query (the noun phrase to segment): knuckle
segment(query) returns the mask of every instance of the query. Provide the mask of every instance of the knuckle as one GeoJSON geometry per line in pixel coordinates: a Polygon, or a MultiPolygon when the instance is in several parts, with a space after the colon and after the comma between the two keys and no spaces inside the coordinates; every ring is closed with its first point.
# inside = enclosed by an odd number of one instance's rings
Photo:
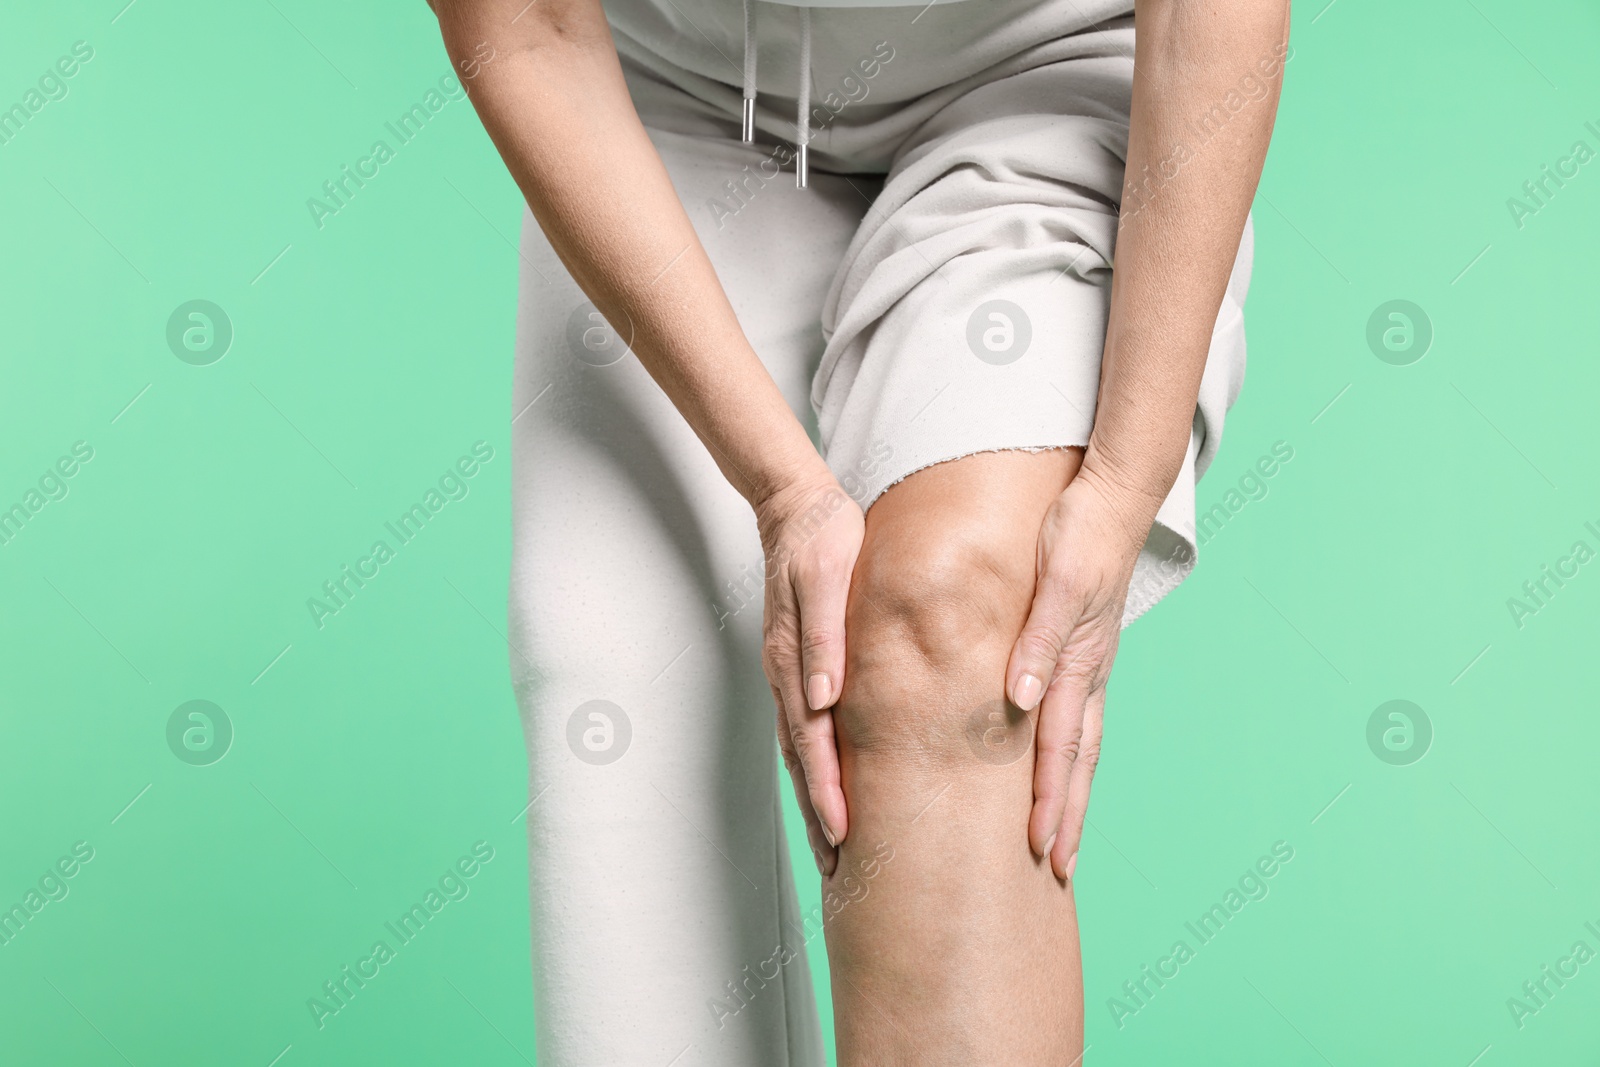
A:
{"type": "Polygon", "coordinates": [[[1061,610],[1080,611],[1091,594],[1081,572],[1080,561],[1076,554],[1062,551],[1052,553],[1039,573],[1037,581],[1037,595],[1046,597],[1061,610]]]}
{"type": "Polygon", "coordinates": [[[1055,741],[1047,747],[1050,754],[1060,759],[1070,768],[1078,762],[1080,751],[1080,735],[1075,735],[1055,741]]]}
{"type": "Polygon", "coordinates": [[[806,626],[802,634],[799,647],[803,657],[808,660],[813,657],[829,654],[834,651],[838,644],[833,630],[825,625],[806,626]]]}
{"type": "Polygon", "coordinates": [[[1056,681],[1072,687],[1088,691],[1091,695],[1101,684],[1099,679],[1101,658],[1097,650],[1091,647],[1082,647],[1065,652],[1057,666],[1056,681]]]}
{"type": "Polygon", "coordinates": [[[794,620],[788,612],[769,611],[765,613],[762,632],[764,648],[770,651],[794,646],[796,640],[794,620]]]}
{"type": "Polygon", "coordinates": [[[764,644],[762,652],[762,667],[770,684],[780,686],[790,673],[795,658],[790,648],[782,642],[769,641],[764,644]]]}
{"type": "Polygon", "coordinates": [[[1081,835],[1086,812],[1085,808],[1069,799],[1065,807],[1063,815],[1063,825],[1068,836],[1074,840],[1078,839],[1081,835]]]}
{"type": "Polygon", "coordinates": [[[786,729],[783,713],[779,711],[779,723],[777,731],[780,754],[787,769],[794,770],[792,765],[797,759],[797,754],[791,736],[790,730],[786,729]]]}
{"type": "Polygon", "coordinates": [[[1054,660],[1062,646],[1062,638],[1058,629],[1053,624],[1036,622],[1028,627],[1019,638],[1019,646],[1025,659],[1031,662],[1046,662],[1054,660]]]}
{"type": "Polygon", "coordinates": [[[1099,763],[1101,753],[1100,744],[1085,745],[1077,762],[1083,768],[1085,773],[1092,776],[1099,763]]]}
{"type": "Polygon", "coordinates": [[[1036,595],[1060,603],[1068,601],[1074,594],[1077,584],[1071,575],[1063,553],[1057,552],[1052,554],[1038,575],[1036,595]]]}
{"type": "Polygon", "coordinates": [[[781,708],[782,702],[781,690],[784,680],[783,673],[778,667],[773,658],[763,654],[762,661],[762,668],[764,676],[774,692],[774,696],[781,708]]]}
{"type": "Polygon", "coordinates": [[[817,741],[815,734],[803,725],[790,720],[789,729],[791,750],[796,759],[803,765],[808,765],[810,761],[810,754],[817,741]]]}

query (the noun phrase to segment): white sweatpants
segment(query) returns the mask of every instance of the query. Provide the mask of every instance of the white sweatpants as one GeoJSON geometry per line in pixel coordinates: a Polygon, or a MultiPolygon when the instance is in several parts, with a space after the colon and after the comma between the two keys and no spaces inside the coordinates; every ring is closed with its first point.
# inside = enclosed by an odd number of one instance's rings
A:
{"type": "MultiPolygon", "coordinates": [[[[534,804],[528,815],[536,1006],[541,1067],[818,1065],[824,1058],[805,956],[779,963],[818,929],[798,915],[779,804],[773,701],[760,666],[762,551],[751,511],[634,356],[603,364],[621,347],[584,315],[593,309],[551,250],[530,214],[525,215],[514,402],[513,676],[526,730],[534,804]],[[569,745],[569,718],[595,699],[616,705],[580,713],[580,727],[593,733],[569,745]],[[623,746],[623,730],[589,714],[625,719],[632,733],[616,761],[596,764],[623,746]]],[[[731,226],[699,225],[700,235],[750,339],[799,417],[814,426],[807,396],[823,347],[817,312],[867,202],[842,178],[813,173],[808,191],[777,183],[748,203],[731,226]]],[[[653,132],[685,203],[695,203],[759,152],[736,141],[712,142],[653,132]]]]}
{"type": "MultiPolygon", "coordinates": [[[[824,1061],[804,944],[819,945],[817,917],[798,914],[780,811],[772,697],[760,669],[762,555],[753,517],[681,417],[568,275],[528,212],[524,215],[513,416],[512,672],[530,759],[530,876],[537,1024],[542,1067],[812,1067],[824,1061]]],[[[893,482],[930,463],[984,449],[1084,444],[1092,419],[1126,135],[1132,25],[1121,24],[1031,50],[947,98],[916,124],[884,111],[895,145],[851,134],[891,160],[884,177],[834,174],[814,163],[807,190],[770,177],[773,144],[739,144],[736,103],[721,112],[624,58],[634,97],[751,343],[847,488],[864,507],[893,482]],[[996,358],[975,345],[972,329],[999,295],[1033,326],[1030,349],[996,358]]],[[[1132,591],[1130,617],[1153,604],[1193,566],[1193,483],[1214,451],[1244,370],[1241,308],[1250,261],[1248,233],[1217,326],[1188,459],[1152,533],[1145,583],[1132,591]]]]}

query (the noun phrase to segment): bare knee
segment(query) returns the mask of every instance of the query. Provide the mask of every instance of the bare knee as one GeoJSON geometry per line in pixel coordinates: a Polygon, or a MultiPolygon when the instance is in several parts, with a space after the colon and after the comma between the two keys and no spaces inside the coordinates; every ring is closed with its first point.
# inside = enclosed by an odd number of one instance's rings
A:
{"type": "Polygon", "coordinates": [[[1032,737],[1024,717],[1004,701],[1004,672],[1011,648],[1026,619],[1035,587],[1038,536],[1045,512],[1078,471],[1082,451],[1065,449],[1038,453],[1014,451],[977,454],[920,470],[888,490],[868,511],[865,538],[853,579],[846,625],[846,677],[835,719],[843,760],[884,754],[896,769],[971,760],[977,738],[992,743],[978,755],[985,763],[1006,762],[1013,754],[1004,743],[1032,737]]]}
{"type": "Polygon", "coordinates": [[[950,718],[982,693],[980,679],[989,676],[998,695],[1010,643],[1002,633],[1022,627],[1014,585],[983,549],[942,538],[890,556],[866,558],[858,568],[846,629],[845,693],[838,709],[842,742],[861,749],[908,745],[936,756],[949,739],[950,718]]]}

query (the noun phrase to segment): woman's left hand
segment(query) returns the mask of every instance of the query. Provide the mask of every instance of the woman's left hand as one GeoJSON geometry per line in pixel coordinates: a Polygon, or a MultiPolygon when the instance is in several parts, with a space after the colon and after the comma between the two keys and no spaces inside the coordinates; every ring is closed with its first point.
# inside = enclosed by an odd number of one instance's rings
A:
{"type": "Polygon", "coordinates": [[[1087,464],[1048,509],[1039,534],[1034,602],[1007,666],[1006,690],[1012,702],[1026,712],[1038,706],[1033,804],[1028,831],[1030,847],[1049,861],[1058,878],[1070,879],[1075,868],[1092,778],[1100,753],[1106,685],[1119,641],[1122,616],[1135,561],[1153,522],[1154,506],[1098,477],[1087,464]]]}

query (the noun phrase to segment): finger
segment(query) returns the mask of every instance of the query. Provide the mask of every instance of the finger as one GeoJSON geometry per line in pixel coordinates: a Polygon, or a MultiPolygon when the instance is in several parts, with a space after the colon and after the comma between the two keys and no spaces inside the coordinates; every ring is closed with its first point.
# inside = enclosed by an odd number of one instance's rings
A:
{"type": "Polygon", "coordinates": [[[1028,619],[1015,643],[1008,662],[1006,677],[1006,692],[1014,705],[1029,712],[1039,705],[1050,684],[1064,645],[1079,620],[1081,608],[1062,579],[1046,571],[1038,580],[1028,619]]]}
{"type": "Polygon", "coordinates": [[[1028,829],[1030,845],[1038,856],[1048,857],[1061,829],[1068,798],[1068,786],[1081,744],[1086,702],[1092,689],[1093,665],[1063,657],[1065,662],[1056,670],[1056,677],[1042,701],[1036,735],[1034,801],[1028,829]]]}
{"type": "Polygon", "coordinates": [[[845,616],[856,552],[846,557],[818,558],[812,566],[798,570],[795,577],[794,597],[798,606],[801,665],[807,707],[814,712],[833,706],[842,691],[845,666],[845,616]]]}
{"type": "Polygon", "coordinates": [[[790,704],[791,731],[805,771],[810,794],[826,831],[836,845],[844,839],[848,822],[847,807],[842,787],[833,716],[827,710],[835,704],[843,690],[846,652],[845,615],[857,550],[835,555],[817,555],[795,571],[793,593],[798,616],[800,676],[804,685],[804,704],[790,704]],[[809,713],[802,722],[796,719],[799,709],[809,713]]]}
{"type": "Polygon", "coordinates": [[[777,730],[780,749],[806,830],[807,839],[820,875],[830,877],[837,866],[837,849],[828,843],[806,787],[803,771],[794,747],[787,720],[780,707],[777,716],[777,730]]]}
{"type": "MultiPolygon", "coordinates": [[[[812,712],[805,702],[800,681],[798,649],[785,653],[771,651],[768,675],[788,730],[794,755],[803,773],[807,795],[819,819],[824,837],[835,847],[843,840],[847,829],[847,818],[831,711],[812,712]]],[[[775,645],[769,641],[769,649],[790,647],[789,641],[775,645]]]]}
{"type": "Polygon", "coordinates": [[[792,755],[804,777],[805,792],[818,819],[824,837],[833,848],[842,840],[847,824],[831,711],[812,712],[804,697],[801,665],[799,604],[791,576],[781,570],[766,582],[765,611],[766,630],[763,649],[763,666],[788,733],[792,755]]]}
{"type": "Polygon", "coordinates": [[[1051,854],[1052,868],[1060,878],[1069,879],[1074,876],[1085,823],[1093,776],[1100,756],[1103,731],[1106,690],[1102,686],[1091,695],[1085,705],[1082,735],[1077,758],[1074,762],[1068,787],[1066,808],[1060,832],[1051,854]]]}
{"type": "Polygon", "coordinates": [[[848,831],[847,808],[843,792],[832,711],[813,712],[791,705],[789,725],[792,742],[804,775],[809,799],[818,816],[823,835],[835,848],[844,841],[848,831]],[[796,714],[805,718],[796,722],[796,714]]]}

